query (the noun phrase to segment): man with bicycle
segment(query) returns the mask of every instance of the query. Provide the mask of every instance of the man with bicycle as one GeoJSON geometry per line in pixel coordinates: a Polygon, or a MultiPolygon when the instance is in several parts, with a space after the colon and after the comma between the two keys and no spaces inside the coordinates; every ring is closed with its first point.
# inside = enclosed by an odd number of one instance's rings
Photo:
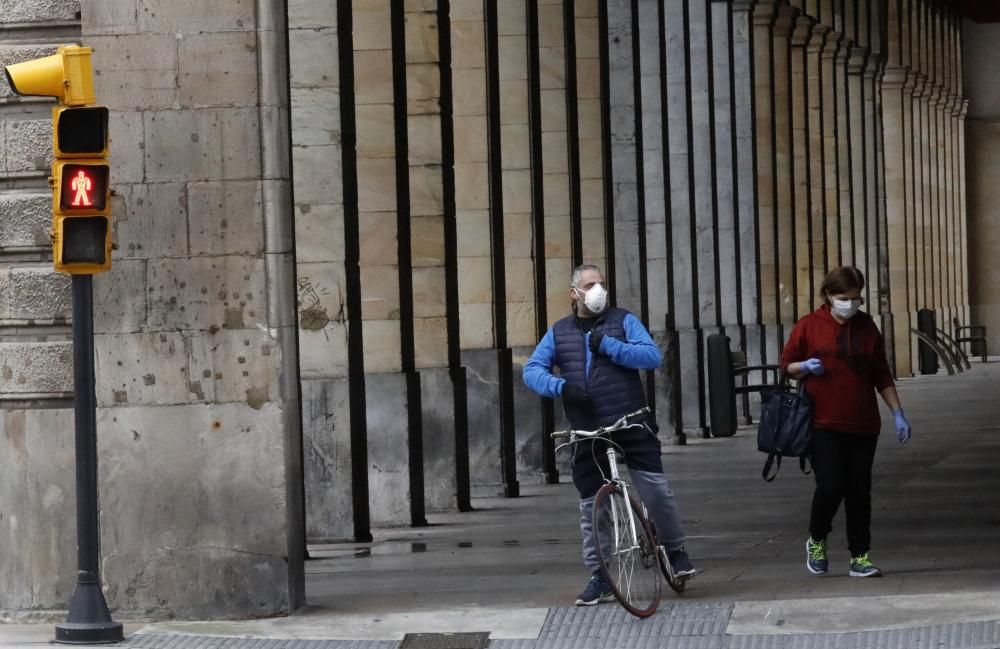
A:
{"type": "MultiPolygon", "coordinates": [[[[566,416],[573,429],[591,430],[606,426],[647,404],[639,370],[657,369],[662,361],[661,352],[637,317],[624,309],[608,308],[606,283],[600,268],[590,263],[575,268],[571,279],[570,296],[574,313],[556,322],[539,343],[524,369],[523,380],[530,389],[547,398],[561,398],[566,416]],[[560,377],[553,374],[553,367],[559,367],[560,377]]],[[[660,542],[666,547],[669,560],[676,577],[689,578],[696,572],[684,548],[685,537],[677,504],[663,471],[657,423],[650,417],[640,425],[615,432],[612,438],[624,453],[634,485],[648,509],[660,542]]],[[[611,589],[602,574],[592,527],[594,498],[608,472],[607,457],[590,440],[576,444],[571,464],[574,484],[579,492],[584,564],[592,573],[585,589],[575,601],[579,607],[613,600],[611,589]]]]}

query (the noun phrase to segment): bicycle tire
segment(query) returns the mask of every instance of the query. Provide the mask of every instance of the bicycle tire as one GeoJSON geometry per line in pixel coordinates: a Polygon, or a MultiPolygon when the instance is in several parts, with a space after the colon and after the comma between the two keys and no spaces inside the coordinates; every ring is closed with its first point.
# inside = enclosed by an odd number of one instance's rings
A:
{"type": "Polygon", "coordinates": [[[640,506],[630,497],[627,502],[622,489],[616,484],[607,484],[600,489],[595,497],[592,521],[594,540],[604,576],[617,600],[632,615],[642,618],[652,615],[657,609],[661,595],[660,567],[656,542],[640,506]],[[635,533],[638,538],[633,537],[626,507],[631,509],[636,525],[635,533]]]}
{"type": "Polygon", "coordinates": [[[677,594],[682,594],[685,590],[689,577],[678,577],[674,575],[672,569],[669,565],[669,561],[664,547],[660,546],[659,560],[662,574],[669,587],[677,594]]]}

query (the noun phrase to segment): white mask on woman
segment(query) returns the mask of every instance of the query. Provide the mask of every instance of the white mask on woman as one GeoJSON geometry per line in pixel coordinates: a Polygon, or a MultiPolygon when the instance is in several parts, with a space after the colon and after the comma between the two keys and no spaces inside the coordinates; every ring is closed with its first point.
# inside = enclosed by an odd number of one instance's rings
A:
{"type": "Polygon", "coordinates": [[[603,312],[607,306],[608,300],[608,291],[599,283],[594,285],[588,290],[583,292],[580,288],[575,288],[577,294],[583,296],[583,301],[588,310],[595,315],[603,312]]]}
{"type": "Polygon", "coordinates": [[[833,298],[832,303],[831,312],[836,316],[846,320],[852,318],[858,311],[862,303],[862,299],[851,299],[845,300],[833,298]]]}

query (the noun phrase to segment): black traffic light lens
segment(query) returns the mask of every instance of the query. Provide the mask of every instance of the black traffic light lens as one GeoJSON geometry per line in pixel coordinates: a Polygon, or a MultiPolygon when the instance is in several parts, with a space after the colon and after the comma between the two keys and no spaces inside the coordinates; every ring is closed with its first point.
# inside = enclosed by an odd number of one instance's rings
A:
{"type": "Polygon", "coordinates": [[[68,108],[61,111],[58,116],[57,133],[57,140],[58,148],[65,154],[88,154],[101,155],[106,150],[108,141],[108,109],[104,107],[88,107],[84,108],[68,108]]]}
{"type": "Polygon", "coordinates": [[[60,190],[60,207],[63,212],[84,211],[100,211],[106,208],[109,173],[109,166],[105,164],[66,164],[61,167],[60,190]]]}
{"type": "Polygon", "coordinates": [[[63,219],[62,264],[80,263],[95,264],[104,264],[106,259],[106,242],[108,230],[108,218],[100,216],[94,217],[76,217],[63,219]]]}

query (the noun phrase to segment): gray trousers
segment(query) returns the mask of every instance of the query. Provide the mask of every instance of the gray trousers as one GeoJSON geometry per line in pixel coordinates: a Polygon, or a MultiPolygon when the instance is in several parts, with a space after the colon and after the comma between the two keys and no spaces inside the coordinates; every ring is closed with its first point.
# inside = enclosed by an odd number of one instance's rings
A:
{"type": "MultiPolygon", "coordinates": [[[[658,541],[670,551],[677,550],[684,546],[685,538],[678,505],[664,473],[660,472],[649,472],[632,469],[629,473],[631,477],[630,490],[635,489],[639,498],[646,506],[651,521],[655,527],[658,541]]],[[[592,572],[598,570],[600,566],[592,524],[594,497],[580,500],[580,527],[582,538],[582,551],[584,564],[592,572]]]]}

